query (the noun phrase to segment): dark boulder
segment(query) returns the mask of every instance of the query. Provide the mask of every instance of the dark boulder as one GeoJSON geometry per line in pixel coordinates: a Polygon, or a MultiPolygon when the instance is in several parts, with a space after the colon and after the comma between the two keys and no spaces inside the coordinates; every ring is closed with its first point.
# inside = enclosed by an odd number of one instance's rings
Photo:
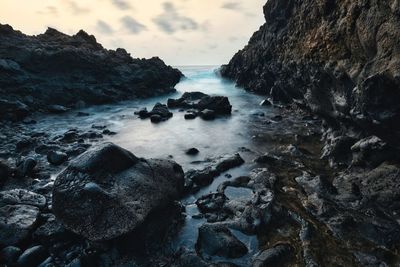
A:
{"type": "Polygon", "coordinates": [[[37,266],[45,260],[48,256],[49,255],[47,251],[44,246],[38,245],[40,246],[35,246],[28,249],[23,252],[19,257],[17,261],[17,265],[21,267],[26,267],[37,266]]]}
{"type": "Polygon", "coordinates": [[[56,165],[60,165],[64,163],[68,158],[68,156],[66,153],[58,151],[51,151],[47,153],[47,159],[50,164],[56,165]]]}
{"type": "Polygon", "coordinates": [[[354,165],[369,166],[376,167],[385,161],[393,158],[394,152],[384,141],[379,138],[375,136],[370,137],[366,138],[359,141],[352,146],[351,145],[351,150],[353,153],[353,157],[352,164],[354,165]]]}
{"type": "Polygon", "coordinates": [[[196,148],[191,148],[185,151],[187,152],[184,152],[188,155],[197,155],[199,152],[200,151],[196,148]]]}
{"type": "Polygon", "coordinates": [[[28,157],[24,159],[17,165],[18,169],[21,173],[23,176],[27,176],[32,175],[37,164],[37,160],[31,157],[28,157]]]}
{"type": "Polygon", "coordinates": [[[199,112],[201,118],[204,120],[214,120],[216,118],[216,114],[213,110],[207,109],[202,110],[200,113],[199,112]]]}
{"type": "Polygon", "coordinates": [[[199,232],[198,239],[196,244],[196,248],[200,254],[205,255],[214,256],[218,256],[230,258],[238,258],[244,256],[248,251],[247,247],[238,239],[233,235],[229,229],[222,225],[214,224],[210,224],[206,223],[199,228],[199,232]]]}
{"type": "Polygon", "coordinates": [[[33,206],[27,205],[6,205],[0,208],[0,246],[11,246],[16,245],[25,240],[29,237],[31,232],[34,228],[38,221],[40,212],[38,208],[33,206]]]}
{"type": "Polygon", "coordinates": [[[289,245],[285,244],[280,244],[282,245],[277,245],[269,249],[263,251],[259,254],[253,259],[252,267],[258,267],[279,266],[284,266],[284,263],[289,261],[293,250],[293,247],[289,245]]]}
{"type": "Polygon", "coordinates": [[[7,205],[29,205],[37,207],[41,209],[45,208],[46,202],[46,198],[43,196],[39,194],[23,189],[13,189],[11,190],[5,191],[1,191],[0,194],[0,207],[7,205]]]}
{"type": "Polygon", "coordinates": [[[29,115],[30,113],[28,106],[19,101],[9,101],[4,99],[0,99],[0,120],[6,119],[8,120],[15,121],[19,121],[23,119],[29,115]]]}
{"type": "Polygon", "coordinates": [[[105,143],[91,149],[70,162],[69,166],[56,178],[53,191],[53,210],[58,219],[70,230],[91,240],[109,240],[120,236],[133,230],[144,222],[150,213],[162,208],[182,195],[184,183],[183,172],[180,166],[174,162],[167,160],[159,160],[155,159],[147,160],[138,158],[131,153],[111,143],[105,143]],[[86,220],[81,220],[82,216],[86,220]]]}

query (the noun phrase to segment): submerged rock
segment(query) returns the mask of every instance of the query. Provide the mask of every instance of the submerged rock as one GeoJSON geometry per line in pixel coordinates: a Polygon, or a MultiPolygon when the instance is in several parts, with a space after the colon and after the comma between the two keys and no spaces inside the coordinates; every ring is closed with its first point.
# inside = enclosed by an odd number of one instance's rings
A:
{"type": "Polygon", "coordinates": [[[144,222],[149,214],[164,207],[182,195],[184,182],[182,168],[173,161],[153,159],[147,160],[138,158],[128,151],[110,143],[105,143],[91,149],[70,162],[69,166],[56,178],[53,191],[53,210],[58,219],[70,230],[91,240],[99,241],[116,238],[133,230],[144,222]]]}

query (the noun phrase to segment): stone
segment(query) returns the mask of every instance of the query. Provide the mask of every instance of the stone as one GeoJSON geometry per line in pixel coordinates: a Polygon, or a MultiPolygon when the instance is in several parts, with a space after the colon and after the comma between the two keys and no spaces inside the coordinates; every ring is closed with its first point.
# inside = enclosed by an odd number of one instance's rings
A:
{"type": "Polygon", "coordinates": [[[13,189],[11,190],[5,191],[1,191],[0,194],[0,207],[2,207],[8,205],[29,205],[37,207],[42,210],[46,205],[46,198],[43,196],[39,194],[23,189],[13,189]]]}
{"type": "Polygon", "coordinates": [[[209,109],[205,109],[203,110],[199,113],[201,118],[204,120],[214,120],[216,116],[214,111],[209,109]]]}
{"type": "Polygon", "coordinates": [[[238,258],[244,256],[248,251],[247,247],[238,239],[233,235],[229,229],[224,226],[216,224],[209,224],[207,223],[200,226],[199,231],[198,239],[196,244],[196,248],[199,253],[203,255],[216,256],[231,258],[238,258]]]}
{"type": "Polygon", "coordinates": [[[57,166],[62,164],[68,159],[68,155],[66,153],[58,151],[49,151],[47,154],[47,159],[50,164],[55,165],[57,166]]]}
{"type": "Polygon", "coordinates": [[[26,157],[28,158],[23,159],[18,166],[18,168],[23,176],[28,176],[32,174],[37,164],[37,160],[31,157],[26,157]]]}
{"type": "Polygon", "coordinates": [[[36,229],[33,235],[35,239],[35,240],[39,240],[43,244],[56,242],[57,241],[62,241],[70,239],[75,236],[73,234],[67,231],[60,221],[59,222],[53,214],[48,214],[46,222],[42,225],[36,229]]]}
{"type": "Polygon", "coordinates": [[[180,198],[183,193],[184,179],[182,168],[173,161],[153,159],[147,160],[138,158],[128,151],[111,143],[105,143],[92,148],[69,163],[68,167],[58,175],[54,184],[53,195],[53,211],[56,216],[64,225],[67,229],[90,240],[96,241],[109,240],[123,235],[134,230],[145,221],[150,214],[165,207],[170,203],[180,198]]]}
{"type": "Polygon", "coordinates": [[[0,252],[0,258],[3,263],[3,260],[6,264],[12,266],[16,264],[18,258],[21,254],[22,252],[20,248],[12,246],[10,246],[3,248],[0,252]]]}
{"type": "Polygon", "coordinates": [[[164,120],[163,119],[160,115],[154,114],[156,115],[151,115],[150,118],[151,122],[154,123],[158,123],[164,120]]]}
{"type": "Polygon", "coordinates": [[[68,108],[64,107],[66,106],[58,105],[50,105],[49,107],[48,105],[48,110],[50,113],[59,114],[64,113],[68,111],[68,108]]]}
{"type": "Polygon", "coordinates": [[[199,152],[200,151],[196,148],[191,148],[185,151],[187,152],[184,152],[188,155],[197,155],[199,152]]]}
{"type": "Polygon", "coordinates": [[[252,267],[258,267],[279,266],[284,266],[283,264],[289,260],[291,256],[293,250],[292,246],[285,244],[281,244],[283,245],[277,245],[272,248],[263,251],[253,259],[252,267]]]}
{"type": "Polygon", "coordinates": [[[383,140],[375,136],[371,136],[366,138],[359,141],[352,146],[351,145],[351,150],[353,153],[353,157],[352,164],[354,165],[369,166],[376,167],[382,163],[386,160],[388,160],[392,158],[394,154],[393,152],[383,140]]]}
{"type": "Polygon", "coordinates": [[[40,246],[35,246],[28,249],[24,251],[22,255],[20,255],[17,261],[18,266],[24,267],[37,266],[41,263],[48,257],[48,253],[44,246],[38,245],[40,246]]]}
{"type": "Polygon", "coordinates": [[[184,117],[186,120],[191,120],[196,118],[197,116],[197,114],[192,112],[189,112],[185,114],[184,117]]]}
{"type": "Polygon", "coordinates": [[[7,205],[0,208],[0,246],[11,246],[16,245],[25,240],[29,237],[30,233],[35,226],[38,220],[40,212],[38,208],[33,206],[27,205],[7,205]]]}

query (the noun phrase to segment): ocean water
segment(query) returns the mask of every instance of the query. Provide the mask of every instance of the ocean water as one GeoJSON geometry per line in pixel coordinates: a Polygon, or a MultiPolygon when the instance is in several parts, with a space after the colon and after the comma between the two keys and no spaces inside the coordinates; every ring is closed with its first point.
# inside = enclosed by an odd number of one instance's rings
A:
{"type": "MultiPolygon", "coordinates": [[[[200,169],[206,165],[206,160],[227,154],[240,153],[247,163],[237,168],[232,169],[216,178],[210,186],[206,187],[182,200],[186,208],[186,218],[185,223],[169,245],[177,249],[181,246],[193,251],[197,238],[198,228],[206,219],[192,219],[192,215],[200,213],[195,204],[196,199],[205,194],[216,191],[219,184],[228,179],[225,174],[229,174],[233,177],[248,175],[251,170],[256,167],[253,159],[268,149],[269,143],[264,140],[260,143],[256,133],[270,131],[272,135],[280,131],[281,124],[263,124],[267,117],[275,116],[276,108],[259,106],[264,97],[249,93],[242,89],[235,86],[233,82],[221,78],[217,73],[217,66],[196,66],[194,67],[178,67],[186,77],[176,87],[177,91],[172,94],[148,99],[122,102],[117,104],[91,107],[80,111],[91,114],[84,117],[77,117],[77,111],[72,111],[66,114],[41,116],[37,119],[38,123],[33,126],[35,130],[48,132],[55,136],[62,134],[69,129],[90,130],[93,124],[107,126],[107,128],[118,133],[113,136],[106,136],[103,141],[113,142],[129,150],[138,157],[153,158],[171,158],[181,165],[185,171],[192,169],[200,169]],[[168,98],[178,98],[185,92],[200,91],[207,94],[227,96],[233,107],[231,116],[220,117],[213,121],[205,121],[199,118],[192,120],[184,120],[184,113],[173,109],[173,117],[167,121],[156,124],[151,123],[149,119],[143,121],[133,113],[145,106],[149,111],[157,102],[166,103],[168,98]],[[195,147],[201,152],[195,156],[189,156],[185,154],[186,149],[195,147]]],[[[247,245],[249,252],[245,257],[228,260],[242,266],[249,266],[252,256],[259,250],[256,236],[248,236],[235,230],[233,234],[247,245]]],[[[228,188],[227,193],[230,198],[236,198],[242,201],[250,200],[252,195],[249,189],[228,188]]],[[[228,259],[214,258],[215,261],[228,259]]]]}

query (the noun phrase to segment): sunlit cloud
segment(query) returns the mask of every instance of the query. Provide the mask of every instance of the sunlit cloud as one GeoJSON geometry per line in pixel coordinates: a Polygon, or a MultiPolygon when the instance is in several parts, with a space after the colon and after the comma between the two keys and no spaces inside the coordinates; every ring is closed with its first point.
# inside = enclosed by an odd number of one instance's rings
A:
{"type": "Polygon", "coordinates": [[[126,16],[120,19],[125,29],[127,29],[130,33],[137,34],[138,34],[147,29],[147,27],[139,22],[133,18],[129,16],[126,16]]]}
{"type": "Polygon", "coordinates": [[[79,5],[75,2],[71,0],[66,1],[66,2],[68,6],[74,15],[79,15],[89,13],[91,10],[89,8],[83,7],[79,5]]]}
{"type": "Polygon", "coordinates": [[[128,2],[124,0],[112,0],[112,3],[118,8],[122,10],[127,10],[132,8],[131,4],[128,2]]]}
{"type": "Polygon", "coordinates": [[[153,19],[154,23],[158,26],[159,29],[168,34],[172,34],[178,31],[183,31],[196,30],[199,28],[199,24],[193,19],[189,17],[180,14],[172,2],[164,2],[163,5],[164,12],[153,19]]]}
{"type": "Polygon", "coordinates": [[[56,7],[52,6],[47,6],[43,9],[45,10],[41,10],[36,13],[40,14],[44,14],[57,15],[58,13],[58,9],[56,7]]]}
{"type": "Polygon", "coordinates": [[[107,23],[101,20],[98,20],[96,26],[97,31],[104,34],[112,34],[114,31],[112,27],[107,23]]]}
{"type": "Polygon", "coordinates": [[[222,6],[223,9],[234,10],[234,11],[238,11],[242,9],[241,4],[237,2],[225,2],[222,6]]]}

